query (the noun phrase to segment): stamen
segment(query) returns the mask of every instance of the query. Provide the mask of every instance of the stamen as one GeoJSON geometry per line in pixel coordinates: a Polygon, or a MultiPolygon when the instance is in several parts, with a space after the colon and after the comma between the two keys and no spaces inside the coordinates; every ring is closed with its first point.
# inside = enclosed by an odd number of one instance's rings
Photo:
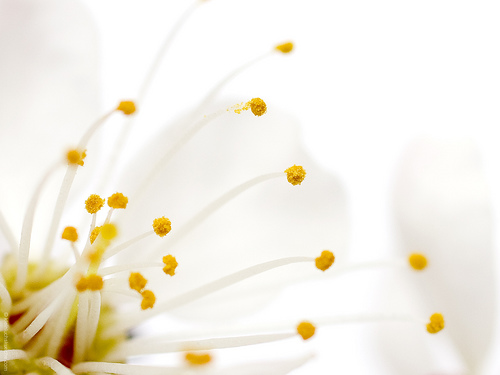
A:
{"type": "MultiPolygon", "coordinates": [[[[181,16],[173,27],[160,48],[151,66],[148,71],[140,89],[137,98],[136,103],[141,106],[152,82],[163,59],[176,35],[183,25],[195,11],[200,2],[198,1],[189,6],[181,16]]],[[[129,118],[129,121],[125,124],[115,145],[108,164],[103,175],[102,182],[102,186],[106,186],[106,185],[119,156],[122,152],[124,146],[127,139],[134,120],[136,116],[129,118]]]]}
{"type": "Polygon", "coordinates": [[[0,353],[0,362],[11,361],[11,360],[22,359],[27,359],[27,355],[25,351],[16,349],[12,349],[10,350],[1,350],[0,353]]]}
{"type": "Polygon", "coordinates": [[[88,319],[90,304],[89,296],[89,292],[84,292],[79,294],[78,299],[78,312],[76,321],[76,325],[74,343],[74,351],[73,362],[78,363],[82,361],[84,357],[85,353],[87,337],[88,323],[88,319]]]}
{"type": "Polygon", "coordinates": [[[68,226],[63,231],[61,238],[67,240],[71,242],[76,242],[78,239],[78,235],[76,227],[68,226]]]}
{"type": "Polygon", "coordinates": [[[276,46],[275,49],[280,52],[285,54],[289,53],[293,50],[294,46],[292,42],[288,42],[276,46]]]}
{"type": "Polygon", "coordinates": [[[14,252],[19,250],[18,242],[12,231],[5,218],[1,211],[0,212],[0,232],[3,233],[5,239],[6,239],[9,246],[12,250],[14,252]]]}
{"type": "Polygon", "coordinates": [[[178,265],[178,262],[177,262],[175,257],[171,255],[165,255],[162,260],[165,265],[163,268],[164,273],[173,276],[175,275],[175,271],[178,265]]]}
{"type": "Polygon", "coordinates": [[[95,240],[98,236],[100,232],[101,228],[102,227],[98,226],[91,231],[90,238],[90,244],[93,244],[95,240]]]}
{"type": "Polygon", "coordinates": [[[148,309],[152,309],[156,301],[156,298],[153,292],[149,290],[145,290],[141,292],[143,299],[141,303],[141,309],[144,310],[148,309]]]}
{"type": "Polygon", "coordinates": [[[144,312],[139,315],[124,316],[121,322],[107,331],[109,335],[117,334],[125,330],[129,329],[151,317],[174,309],[194,301],[246,279],[276,268],[294,263],[313,262],[315,258],[307,257],[288,257],[259,264],[226,276],[178,296],[168,301],[164,301],[157,305],[155,310],[144,312]]]}
{"type": "Polygon", "coordinates": [[[175,341],[163,342],[155,339],[146,341],[127,341],[122,343],[111,353],[105,357],[105,360],[112,361],[121,361],[132,355],[149,355],[154,354],[179,352],[187,350],[192,351],[222,349],[232,348],[269,343],[283,340],[295,337],[297,333],[288,327],[287,332],[266,334],[247,335],[228,337],[221,337],[197,340],[175,341]]]}
{"type": "Polygon", "coordinates": [[[413,253],[408,258],[410,266],[415,270],[420,271],[425,269],[427,265],[427,261],[426,257],[422,254],[417,253],[413,253]]]}
{"type": "Polygon", "coordinates": [[[154,375],[177,374],[177,368],[171,368],[164,366],[156,366],[134,365],[118,363],[100,362],[83,362],[75,365],[71,369],[74,374],[95,373],[102,373],[120,375],[132,375],[143,374],[154,375]]]}
{"type": "Polygon", "coordinates": [[[315,333],[316,327],[312,324],[309,322],[301,322],[297,327],[297,333],[304,339],[302,340],[307,340],[312,337],[315,333]]]}
{"type": "Polygon", "coordinates": [[[142,183],[132,195],[135,199],[142,194],[143,190],[151,183],[160,171],[164,169],[165,165],[170,161],[183,146],[187,143],[204,127],[214,120],[228,113],[229,112],[225,109],[205,116],[188,128],[187,132],[182,135],[177,141],[159,160],[154,166],[142,183]]]}
{"type": "Polygon", "coordinates": [[[185,359],[187,363],[193,366],[197,366],[204,365],[208,364],[211,360],[211,355],[208,353],[200,353],[202,354],[189,352],[185,354],[185,359]]]}
{"type": "Polygon", "coordinates": [[[121,101],[115,110],[123,112],[123,114],[128,115],[135,113],[136,109],[135,103],[132,101],[121,101]]]}
{"type": "Polygon", "coordinates": [[[302,166],[297,166],[295,165],[283,171],[287,174],[287,178],[288,182],[295,186],[295,185],[299,185],[303,182],[304,178],[305,180],[306,172],[302,166]]]}
{"type": "Polygon", "coordinates": [[[434,313],[430,318],[430,323],[426,324],[427,332],[434,334],[444,329],[445,325],[444,319],[442,314],[438,313],[434,313]]]}
{"type": "Polygon", "coordinates": [[[162,217],[160,218],[154,219],[153,224],[154,231],[159,237],[163,237],[171,231],[171,222],[168,218],[162,217]]]}
{"type": "Polygon", "coordinates": [[[51,356],[47,356],[49,357],[44,357],[37,360],[38,364],[39,364],[44,367],[48,367],[49,368],[57,374],[55,375],[71,375],[74,373],[65,366],[51,356]]]}
{"type": "Polygon", "coordinates": [[[129,285],[131,289],[135,290],[140,293],[145,287],[147,283],[147,280],[143,277],[141,273],[137,272],[133,272],[130,274],[129,281],[129,285]]]}
{"type": "Polygon", "coordinates": [[[0,274],[0,304],[1,312],[10,312],[10,311],[12,307],[12,299],[10,294],[6,286],[6,282],[1,273],[0,274]]]}
{"type": "MultiPolygon", "coordinates": [[[[196,215],[192,218],[168,238],[168,243],[170,247],[209,217],[211,215],[230,201],[242,193],[259,184],[275,178],[282,178],[282,173],[271,173],[269,174],[261,175],[237,186],[224,194],[206,206],[196,215]]],[[[162,247],[156,252],[158,256],[164,251],[162,247]]]]}
{"type": "Polygon", "coordinates": [[[97,291],[102,290],[104,284],[103,281],[102,277],[100,275],[92,274],[88,276],[87,275],[88,289],[92,291],[97,291]]]}
{"type": "Polygon", "coordinates": [[[127,206],[128,202],[128,198],[121,193],[117,192],[109,197],[108,198],[107,202],[108,206],[114,209],[125,209],[127,206]]]}
{"type": "Polygon", "coordinates": [[[335,257],[331,251],[325,250],[324,250],[319,257],[315,259],[315,263],[317,268],[323,271],[325,271],[331,267],[335,260],[335,257]]]}
{"type": "Polygon", "coordinates": [[[118,230],[114,224],[104,224],[104,225],[100,227],[100,231],[99,233],[102,239],[109,240],[115,239],[118,234],[118,230]]]}
{"type": "Polygon", "coordinates": [[[97,213],[104,205],[105,201],[106,200],[100,197],[100,196],[96,194],[91,194],[85,202],[85,207],[88,213],[93,214],[97,213]]]}
{"type": "Polygon", "coordinates": [[[86,156],[86,151],[80,151],[76,149],[75,149],[68,151],[67,156],[67,158],[68,164],[72,165],[76,165],[83,166],[84,164],[84,160],[86,156]]]}
{"type": "Polygon", "coordinates": [[[239,104],[232,107],[231,108],[235,113],[239,114],[243,111],[250,109],[255,116],[259,116],[259,117],[263,115],[267,112],[267,106],[265,102],[261,99],[259,98],[254,98],[249,101],[248,102],[239,104]]]}
{"type": "Polygon", "coordinates": [[[28,206],[24,219],[21,234],[18,257],[17,273],[15,282],[12,289],[16,292],[20,291],[24,286],[26,282],[31,238],[33,224],[36,206],[43,188],[49,178],[59,165],[57,164],[50,167],[38,184],[28,206]]]}
{"type": "Polygon", "coordinates": [[[58,311],[57,320],[52,331],[52,334],[48,342],[47,351],[47,355],[51,357],[56,357],[60,350],[65,334],[67,334],[68,327],[66,327],[73,305],[75,302],[76,292],[70,292],[64,303],[64,304],[60,311],[58,311]]]}

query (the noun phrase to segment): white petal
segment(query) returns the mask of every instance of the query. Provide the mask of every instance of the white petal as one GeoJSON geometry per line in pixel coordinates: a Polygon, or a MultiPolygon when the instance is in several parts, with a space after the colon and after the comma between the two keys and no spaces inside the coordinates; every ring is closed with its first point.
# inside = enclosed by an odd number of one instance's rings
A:
{"type": "Polygon", "coordinates": [[[274,361],[255,363],[249,363],[224,369],[214,372],[214,374],[221,375],[252,375],[256,374],[263,375],[285,375],[305,364],[311,359],[311,355],[306,357],[301,357],[293,359],[274,361]]]}
{"type": "Polygon", "coordinates": [[[396,213],[401,232],[401,248],[408,252],[419,251],[428,255],[429,266],[421,278],[427,282],[424,293],[428,298],[428,304],[444,315],[448,332],[469,369],[473,373],[478,370],[490,344],[494,318],[494,303],[496,295],[492,264],[492,214],[489,194],[481,168],[480,158],[474,144],[468,141],[449,143],[426,140],[416,143],[405,157],[396,186],[396,213]]]}
{"type": "Polygon", "coordinates": [[[74,145],[79,137],[96,117],[97,104],[99,99],[97,88],[97,44],[92,22],[85,8],[78,1],[52,0],[41,2],[34,0],[1,0],[0,5],[0,47],[2,54],[0,61],[0,161],[0,173],[3,182],[0,187],[0,208],[18,235],[26,204],[37,182],[49,165],[64,156],[66,149],[74,145]]]}
{"type": "MultiPolygon", "coordinates": [[[[325,249],[330,249],[339,256],[345,248],[347,235],[346,212],[344,194],[336,179],[322,170],[302,151],[295,122],[289,116],[278,113],[271,108],[266,115],[256,119],[250,112],[240,115],[230,114],[208,126],[180,151],[146,193],[140,202],[132,202],[122,215],[121,228],[128,236],[149,229],[153,218],[165,215],[172,220],[172,233],[209,203],[238,184],[265,173],[283,171],[294,164],[303,165],[307,172],[306,180],[299,186],[292,186],[286,180],[286,175],[253,188],[224,206],[171,248],[167,237],[163,239],[155,237],[148,243],[137,247],[136,254],[143,258],[148,248],[162,246],[164,254],[173,253],[179,262],[176,276],[164,280],[162,289],[171,296],[178,294],[225,275],[261,262],[294,255],[317,256],[325,249]]],[[[211,303],[204,303],[202,312],[193,305],[189,305],[189,314],[207,316],[213,314],[222,317],[258,307],[258,302],[269,298],[268,292],[276,282],[283,287],[293,278],[309,275],[323,276],[312,263],[290,266],[242,283],[243,289],[232,289],[233,299],[221,292],[217,295],[230,306],[226,309],[211,303]]],[[[134,166],[127,170],[129,180],[116,188],[124,189],[140,182],[149,164],[161,155],[178,136],[180,128],[163,132],[139,155],[134,166]]]]}

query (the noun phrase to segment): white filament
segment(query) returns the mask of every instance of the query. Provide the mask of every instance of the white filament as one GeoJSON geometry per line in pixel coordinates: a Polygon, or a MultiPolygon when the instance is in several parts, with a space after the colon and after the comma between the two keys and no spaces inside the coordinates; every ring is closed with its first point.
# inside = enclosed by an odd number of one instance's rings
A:
{"type": "Polygon", "coordinates": [[[27,357],[26,353],[22,350],[13,349],[9,350],[1,350],[0,353],[0,362],[3,362],[18,359],[26,359],[27,357]]]}
{"type": "Polygon", "coordinates": [[[55,375],[73,375],[74,373],[55,359],[50,357],[43,357],[36,361],[41,365],[49,368],[57,374],[55,375]]]}
{"type": "Polygon", "coordinates": [[[138,345],[130,344],[126,342],[105,358],[109,361],[120,361],[125,359],[130,356],[155,354],[176,352],[188,350],[207,350],[231,348],[261,344],[265,343],[269,343],[286,339],[296,336],[297,332],[287,332],[285,333],[279,333],[245,336],[231,337],[215,338],[200,340],[173,342],[158,342],[153,340],[148,343],[141,343],[138,345]]]}
{"type": "MultiPolygon", "coordinates": [[[[212,202],[205,207],[196,215],[181,227],[171,234],[168,239],[168,246],[170,247],[209,217],[211,215],[230,201],[242,193],[259,184],[275,178],[284,178],[284,173],[271,173],[256,177],[235,187],[212,202]]],[[[164,252],[163,247],[156,251],[157,255],[164,252]]]]}
{"type": "Polygon", "coordinates": [[[287,257],[259,264],[226,276],[202,286],[189,292],[183,294],[170,300],[159,303],[152,309],[147,311],[143,311],[139,314],[124,316],[120,323],[108,330],[108,336],[125,331],[144,321],[149,318],[189,303],[204,297],[210,294],[246,279],[276,268],[294,263],[309,262],[313,262],[315,258],[307,257],[287,257]]]}
{"type": "Polygon", "coordinates": [[[83,360],[86,350],[86,346],[89,324],[89,306],[90,300],[89,295],[90,291],[85,291],[78,294],[78,313],[76,323],[75,337],[74,344],[74,354],[73,361],[76,363],[80,362],[83,360]]]}
{"type": "Polygon", "coordinates": [[[24,217],[19,248],[18,258],[17,275],[13,287],[14,291],[20,291],[24,286],[26,282],[27,276],[29,255],[31,238],[33,224],[36,208],[39,198],[44,186],[49,178],[59,165],[59,162],[49,168],[42,177],[28,205],[28,207],[24,217]]]}

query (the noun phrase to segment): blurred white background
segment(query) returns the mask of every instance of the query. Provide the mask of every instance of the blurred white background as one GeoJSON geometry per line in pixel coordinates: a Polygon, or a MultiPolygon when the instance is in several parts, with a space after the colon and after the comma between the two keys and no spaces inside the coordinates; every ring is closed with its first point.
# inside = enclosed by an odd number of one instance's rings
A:
{"type": "MultiPolygon", "coordinates": [[[[277,44],[292,39],[297,47],[290,56],[277,55],[259,63],[232,81],[221,93],[221,98],[240,101],[257,96],[295,116],[302,126],[304,145],[320,164],[340,178],[348,194],[352,222],[350,254],[353,260],[379,259],[391,255],[395,245],[391,209],[391,191],[395,172],[401,154],[412,140],[425,136],[444,138],[473,137],[481,151],[496,214],[500,205],[500,151],[498,145],[500,82],[499,22],[500,8],[498,1],[475,1],[427,0],[420,1],[364,0],[339,1],[257,0],[246,2],[235,0],[210,0],[201,6],[180,32],[159,73],[145,104],[141,122],[149,127],[143,131],[149,135],[167,119],[183,113],[200,100],[220,78],[236,67],[265,52],[277,44]],[[147,108],[164,108],[164,119],[147,108]]],[[[104,108],[110,108],[123,98],[134,98],[143,78],[167,32],[189,4],[179,0],[84,0],[94,15],[101,39],[103,98],[104,108]]],[[[366,325],[346,325],[325,330],[306,346],[317,353],[317,360],[293,374],[385,374],[383,361],[373,349],[366,325]]],[[[346,306],[345,311],[360,311],[371,304],[372,289],[357,277],[336,281],[339,295],[343,291],[347,301],[334,301],[346,306]]]]}

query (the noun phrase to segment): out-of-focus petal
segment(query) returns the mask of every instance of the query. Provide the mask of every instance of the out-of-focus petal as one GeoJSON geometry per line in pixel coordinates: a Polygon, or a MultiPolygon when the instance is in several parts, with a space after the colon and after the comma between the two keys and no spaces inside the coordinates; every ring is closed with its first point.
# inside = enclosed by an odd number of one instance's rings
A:
{"type": "Polygon", "coordinates": [[[252,375],[256,374],[263,375],[285,375],[307,363],[312,358],[310,356],[309,356],[285,360],[254,363],[249,363],[220,370],[214,372],[214,375],[252,375]]]}
{"type": "MultiPolygon", "coordinates": [[[[231,273],[258,263],[282,257],[300,255],[317,257],[325,249],[331,249],[341,260],[347,238],[347,220],[344,194],[336,178],[318,167],[302,150],[295,121],[287,115],[278,113],[271,108],[266,115],[256,118],[249,112],[240,115],[230,114],[205,128],[175,156],[138,202],[131,200],[130,205],[121,215],[120,228],[129,238],[149,228],[153,218],[165,215],[172,220],[172,234],[210,202],[237,185],[259,175],[272,172],[281,172],[294,164],[303,165],[307,172],[306,180],[299,186],[292,186],[287,182],[285,172],[282,177],[252,188],[224,206],[173,246],[169,246],[169,235],[165,238],[154,238],[136,247],[135,252],[139,259],[151,248],[161,246],[163,254],[174,253],[179,263],[177,274],[172,278],[163,276],[162,288],[163,296],[174,296],[231,273]]],[[[241,283],[240,288],[231,288],[228,293],[218,292],[214,297],[226,302],[228,308],[204,301],[203,312],[193,304],[182,315],[218,316],[223,319],[226,315],[258,308],[259,303],[268,298],[275,285],[283,287],[293,279],[315,275],[324,276],[311,262],[283,267],[241,283]]],[[[138,156],[135,164],[128,169],[126,179],[116,188],[131,191],[142,179],[149,164],[161,156],[184,130],[177,127],[164,132],[138,156]]]]}
{"type": "Polygon", "coordinates": [[[469,370],[473,373],[478,371],[490,344],[495,314],[495,288],[492,257],[492,213],[488,190],[481,168],[480,158],[474,144],[468,141],[449,143],[424,140],[413,145],[405,157],[396,185],[395,206],[398,224],[401,231],[401,248],[407,252],[419,251],[428,255],[429,266],[422,275],[423,292],[430,306],[444,315],[446,322],[446,329],[469,370]]]}
{"type": "Polygon", "coordinates": [[[26,205],[38,180],[51,163],[64,156],[65,147],[72,147],[97,115],[98,99],[98,87],[97,45],[93,25],[85,8],[75,0],[49,0],[41,2],[34,0],[0,0],[0,48],[2,52],[0,64],[0,173],[2,180],[0,187],[0,207],[18,235],[26,205]]]}

